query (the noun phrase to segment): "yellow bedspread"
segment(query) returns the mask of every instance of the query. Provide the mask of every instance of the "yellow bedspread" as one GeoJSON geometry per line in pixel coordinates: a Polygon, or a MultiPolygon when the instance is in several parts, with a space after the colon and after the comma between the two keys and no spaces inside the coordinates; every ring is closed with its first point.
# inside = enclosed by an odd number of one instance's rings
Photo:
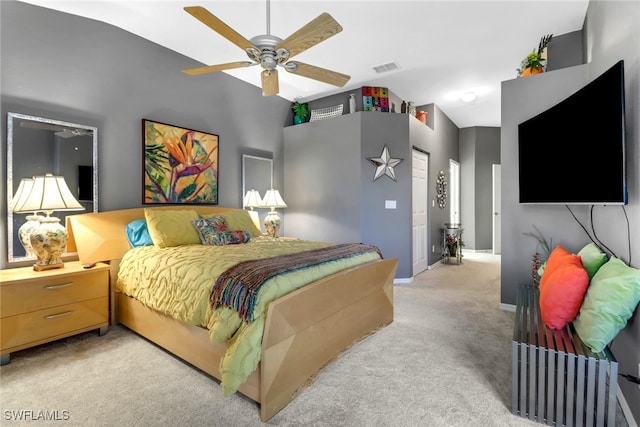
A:
{"type": "Polygon", "coordinates": [[[218,276],[231,266],[243,261],[287,254],[330,246],[330,243],[293,240],[276,240],[257,238],[246,244],[219,246],[190,245],[162,248],[151,246],[135,248],[126,253],[121,262],[116,287],[118,291],[135,298],[145,305],[186,323],[206,327],[213,342],[229,341],[229,347],[220,364],[222,389],[225,396],[234,393],[237,389],[256,368],[261,358],[261,343],[267,307],[270,302],[285,294],[330,274],[360,264],[379,259],[379,255],[373,252],[357,255],[278,275],[268,280],[263,286],[254,310],[253,323],[244,323],[235,311],[225,307],[214,310],[210,307],[209,298],[213,286],[218,276]]]}

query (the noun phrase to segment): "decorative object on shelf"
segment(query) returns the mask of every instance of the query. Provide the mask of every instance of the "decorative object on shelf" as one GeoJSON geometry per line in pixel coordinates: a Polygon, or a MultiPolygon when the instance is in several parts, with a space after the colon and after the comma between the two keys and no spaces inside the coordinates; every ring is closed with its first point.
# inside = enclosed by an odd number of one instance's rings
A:
{"type": "Polygon", "coordinates": [[[243,200],[243,206],[249,208],[249,214],[257,229],[261,229],[258,212],[253,210],[255,209],[253,208],[262,207],[262,200],[258,191],[254,189],[248,190],[243,200]]]}
{"type": "Polygon", "coordinates": [[[447,263],[450,261],[450,258],[455,258],[457,264],[462,263],[462,248],[464,245],[462,238],[463,229],[461,228],[461,224],[445,224],[445,228],[443,230],[443,250],[442,255],[447,263]]]}
{"type": "Polygon", "coordinates": [[[407,103],[403,100],[401,104],[401,112],[402,114],[406,114],[407,112],[407,103]]]}
{"type": "Polygon", "coordinates": [[[403,159],[396,159],[391,157],[388,148],[385,144],[382,153],[380,157],[373,158],[371,157],[367,158],[372,164],[376,166],[376,169],[373,180],[374,181],[381,177],[381,176],[386,175],[392,179],[392,180],[396,181],[394,167],[398,165],[403,159]]]}
{"type": "Polygon", "coordinates": [[[415,117],[416,115],[416,110],[415,103],[411,101],[408,102],[407,110],[408,114],[409,114],[415,117]]]}
{"type": "Polygon", "coordinates": [[[350,94],[349,103],[350,112],[351,114],[356,112],[357,110],[356,103],[355,94],[350,94]]]}
{"type": "Polygon", "coordinates": [[[207,133],[143,119],[143,157],[144,161],[143,180],[143,204],[218,204],[218,151],[219,139],[218,135],[207,133]]]}
{"type": "Polygon", "coordinates": [[[43,176],[37,176],[33,178],[33,184],[28,194],[24,199],[19,201],[12,210],[17,213],[44,211],[46,216],[41,218],[37,227],[33,228],[30,237],[30,242],[37,259],[34,270],[39,271],[64,267],[61,257],[66,248],[68,237],[67,231],[58,218],[50,216],[53,211],[76,211],[86,209],[74,198],[63,177],[47,174],[43,176]]]}
{"type": "Polygon", "coordinates": [[[313,122],[326,119],[337,117],[342,115],[344,106],[342,103],[338,105],[319,109],[311,110],[310,121],[313,122]]]}
{"type": "Polygon", "coordinates": [[[389,92],[388,88],[382,87],[378,87],[362,86],[363,106],[363,111],[370,111],[389,112],[390,110],[389,92]]]}
{"type": "Polygon", "coordinates": [[[281,224],[281,220],[275,209],[283,208],[287,207],[278,190],[272,189],[268,190],[262,200],[262,207],[270,208],[270,211],[265,218],[264,222],[266,231],[270,237],[277,238],[281,224]]]}
{"type": "Polygon", "coordinates": [[[446,248],[449,253],[450,256],[455,257],[457,254],[457,250],[458,240],[456,235],[454,234],[447,234],[445,240],[446,248]]]}
{"type": "MultiPolygon", "coordinates": [[[[34,228],[40,225],[40,219],[44,218],[43,216],[39,215],[34,211],[26,216],[26,222],[20,226],[18,233],[19,239],[25,250],[27,256],[30,257],[36,255],[30,243],[30,235],[34,228]]],[[[15,194],[12,198],[11,202],[8,208],[11,212],[15,212],[16,207],[22,205],[31,191],[34,181],[32,178],[23,178],[20,182],[15,194]]]]}
{"type": "Polygon", "coordinates": [[[439,171],[438,177],[436,181],[436,187],[437,199],[439,208],[443,209],[446,207],[447,199],[447,185],[446,176],[443,171],[439,171]]]}
{"type": "Polygon", "coordinates": [[[537,50],[534,49],[522,62],[519,69],[517,69],[518,77],[523,77],[544,72],[546,68],[547,53],[546,49],[553,36],[552,33],[541,37],[537,50]]]}
{"type": "Polygon", "coordinates": [[[427,120],[427,112],[421,110],[416,112],[416,118],[423,123],[426,124],[427,120]]]}
{"type": "Polygon", "coordinates": [[[295,125],[307,122],[309,118],[309,110],[308,103],[293,102],[292,109],[294,113],[294,117],[293,121],[295,125]]]}

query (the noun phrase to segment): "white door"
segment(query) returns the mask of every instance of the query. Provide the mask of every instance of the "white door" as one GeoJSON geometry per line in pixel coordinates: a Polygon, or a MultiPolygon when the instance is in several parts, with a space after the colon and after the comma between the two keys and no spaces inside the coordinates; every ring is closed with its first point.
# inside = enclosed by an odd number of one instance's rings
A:
{"type": "Polygon", "coordinates": [[[497,164],[492,165],[493,196],[492,200],[493,218],[493,254],[501,254],[501,216],[500,212],[501,196],[501,166],[497,164]]]}
{"type": "Polygon", "coordinates": [[[450,218],[449,222],[453,224],[460,224],[460,164],[455,161],[450,159],[450,168],[449,172],[450,176],[450,186],[449,190],[450,196],[450,218]]]}
{"type": "Polygon", "coordinates": [[[417,150],[413,150],[412,159],[412,229],[413,251],[413,277],[428,268],[428,201],[427,197],[428,193],[428,155],[417,150]]]}

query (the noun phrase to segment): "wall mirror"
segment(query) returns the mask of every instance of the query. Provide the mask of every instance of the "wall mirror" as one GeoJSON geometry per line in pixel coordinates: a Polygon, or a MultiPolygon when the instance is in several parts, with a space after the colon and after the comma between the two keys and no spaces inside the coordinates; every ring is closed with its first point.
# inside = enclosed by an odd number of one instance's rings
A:
{"type": "Polygon", "coordinates": [[[261,197],[264,197],[266,191],[272,188],[273,184],[273,161],[271,157],[243,154],[242,159],[242,194],[243,200],[248,190],[254,189],[259,192],[261,197]]]}
{"type": "MultiPolygon", "coordinates": [[[[70,190],[87,212],[98,212],[98,200],[97,127],[14,113],[8,113],[7,124],[7,199],[8,206],[22,179],[49,173],[63,176],[70,190]]],[[[26,220],[27,213],[14,213],[7,209],[8,262],[13,263],[34,260],[34,256],[28,256],[19,239],[18,230],[26,220]]],[[[66,224],[66,216],[84,212],[54,212],[53,216],[59,218],[62,225],[66,224]]],[[[67,253],[63,255],[68,258],[76,254],[67,253]]]]}

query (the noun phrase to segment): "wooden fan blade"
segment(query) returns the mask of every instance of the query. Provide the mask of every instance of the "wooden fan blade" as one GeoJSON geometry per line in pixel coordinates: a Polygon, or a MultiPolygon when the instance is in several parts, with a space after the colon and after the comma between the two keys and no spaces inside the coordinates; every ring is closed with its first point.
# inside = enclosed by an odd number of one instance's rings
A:
{"type": "Polygon", "coordinates": [[[342,27],[332,16],[325,12],[282,41],[276,46],[276,50],[282,48],[286,49],[290,54],[289,59],[300,53],[342,31],[342,27]]]}
{"type": "Polygon", "coordinates": [[[278,94],[279,92],[278,72],[274,69],[275,70],[265,70],[261,72],[262,88],[263,96],[270,96],[278,94]]]}
{"type": "Polygon", "coordinates": [[[239,61],[230,63],[206,66],[183,70],[184,73],[191,75],[198,75],[225,70],[246,67],[257,64],[252,62],[246,61],[239,61]]]}
{"type": "Polygon", "coordinates": [[[340,87],[344,86],[349,80],[351,76],[319,67],[295,61],[290,61],[285,65],[285,69],[291,73],[316,80],[320,81],[340,87]],[[293,69],[289,64],[295,64],[295,69],[293,69]]]}
{"type": "Polygon", "coordinates": [[[216,32],[239,47],[244,50],[251,47],[255,48],[255,46],[249,41],[203,7],[197,6],[193,6],[189,7],[185,7],[184,10],[216,32]]]}

